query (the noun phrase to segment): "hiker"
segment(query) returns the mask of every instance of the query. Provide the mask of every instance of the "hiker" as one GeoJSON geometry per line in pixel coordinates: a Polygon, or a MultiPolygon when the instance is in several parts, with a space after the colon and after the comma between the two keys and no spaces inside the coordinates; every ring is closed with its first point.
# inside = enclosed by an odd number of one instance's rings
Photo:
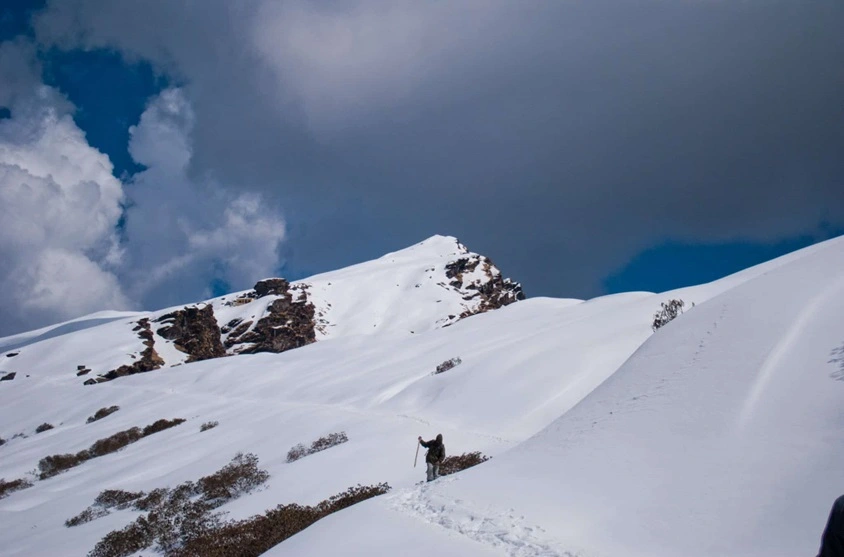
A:
{"type": "Polygon", "coordinates": [[[822,541],[818,557],[844,557],[844,494],[834,501],[824,532],[822,536],[822,541]]]}
{"type": "Polygon", "coordinates": [[[424,441],[420,435],[418,438],[418,442],[427,449],[426,459],[427,467],[427,481],[429,482],[439,477],[439,468],[445,457],[445,449],[442,434],[438,434],[434,440],[424,441]]]}

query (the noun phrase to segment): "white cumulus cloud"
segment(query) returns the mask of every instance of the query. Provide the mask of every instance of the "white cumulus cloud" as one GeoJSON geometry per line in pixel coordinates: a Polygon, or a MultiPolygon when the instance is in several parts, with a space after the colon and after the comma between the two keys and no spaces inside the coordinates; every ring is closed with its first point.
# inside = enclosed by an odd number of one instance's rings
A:
{"type": "Polygon", "coordinates": [[[113,175],[108,157],[91,147],[67,111],[68,103],[56,90],[37,84],[26,93],[20,88],[10,100],[11,118],[0,120],[0,257],[0,304],[3,308],[0,333],[33,327],[103,309],[125,309],[131,305],[114,272],[121,259],[116,227],[122,213],[123,186],[113,175]]]}

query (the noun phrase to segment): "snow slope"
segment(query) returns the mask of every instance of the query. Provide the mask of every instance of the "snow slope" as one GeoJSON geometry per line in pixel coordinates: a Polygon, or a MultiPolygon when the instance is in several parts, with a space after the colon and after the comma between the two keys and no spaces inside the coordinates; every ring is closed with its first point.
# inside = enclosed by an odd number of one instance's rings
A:
{"type": "Polygon", "coordinates": [[[268,552],[275,556],[318,554],[361,555],[377,550],[378,524],[397,515],[416,520],[396,535],[425,536],[425,544],[405,547],[402,555],[459,554],[454,538],[475,542],[479,553],[490,548],[509,555],[648,556],[784,556],[815,555],[831,502],[844,491],[844,388],[841,359],[829,357],[844,344],[844,238],[838,238],[769,266],[760,274],[701,304],[648,339],[623,366],[573,408],[527,441],[483,466],[423,488],[400,490],[350,509],[303,532],[268,552]]]}
{"type": "Polygon", "coordinates": [[[794,555],[814,552],[830,503],[842,490],[841,383],[830,376],[840,371],[829,353],[844,342],[839,318],[844,307],[844,239],[836,239],[712,283],[663,294],[629,293],[588,300],[531,299],[441,327],[442,303],[460,310],[462,296],[435,298],[443,286],[425,283],[425,269],[448,262],[454,242],[435,240],[440,245],[389,255],[366,265],[308,279],[316,301],[323,291],[333,332],[314,344],[279,354],[240,355],[186,364],[85,387],[73,373],[77,363],[104,370],[139,349],[140,339],[120,320],[34,342],[0,364],[19,375],[0,386],[0,478],[25,478],[43,456],[77,451],[112,433],[165,418],[185,417],[189,421],[0,499],[0,546],[3,555],[84,555],[103,535],[130,522],[138,513],[123,510],[75,528],[64,528],[63,521],[85,509],[102,489],[148,490],[200,477],[222,467],[237,451],[254,452],[271,475],[267,488],[223,506],[233,518],[245,517],[286,502],[314,503],[356,484],[391,483],[394,491],[331,516],[274,548],[270,555],[502,555],[656,556],[667,555],[794,555]],[[422,487],[423,468],[411,466],[416,436],[442,432],[450,455],[479,450],[495,458],[481,466],[422,487]],[[347,443],[289,464],[285,455],[292,446],[342,429],[350,437],[347,443]],[[653,335],[649,323],[660,302],[678,296],[697,306],[653,335]],[[84,423],[98,408],[117,404],[121,411],[91,424],[84,423]],[[431,375],[440,362],[460,356],[461,365],[440,375],[431,375]],[[393,299],[391,304],[363,303],[382,294],[393,299]],[[217,419],[219,427],[200,433],[200,423],[217,419]],[[38,435],[32,432],[44,421],[57,427],[38,435]]]}
{"type": "MultiPolygon", "coordinates": [[[[415,245],[374,260],[291,283],[292,299],[314,304],[316,341],[353,335],[405,335],[416,334],[453,324],[465,315],[484,311],[478,289],[497,281],[513,302],[521,292],[519,285],[501,277],[500,271],[485,257],[470,251],[452,236],[434,236],[415,245]],[[448,267],[461,259],[475,264],[473,271],[461,274],[459,287],[454,285],[448,267]]],[[[78,365],[84,365],[93,371],[77,381],[82,382],[138,360],[146,346],[137,331],[139,319],[150,319],[154,349],[163,360],[165,368],[185,364],[188,355],[177,349],[175,343],[159,334],[164,316],[189,306],[175,306],[152,312],[102,312],[39,330],[0,339],[0,358],[11,352],[22,352],[15,360],[0,361],[0,369],[11,372],[38,370],[43,364],[42,356],[45,348],[55,356],[51,361],[50,372],[75,372],[78,365]],[[70,334],[77,333],[50,344],[27,350],[27,346],[70,334]],[[75,357],[61,361],[67,343],[78,347],[71,352],[75,357]]],[[[223,342],[229,337],[224,325],[235,323],[249,325],[240,333],[248,335],[269,312],[269,307],[282,296],[272,294],[258,297],[254,290],[233,293],[190,305],[194,307],[211,306],[217,325],[224,328],[223,342]]],[[[227,349],[227,354],[235,354],[252,345],[237,343],[227,349]]]]}

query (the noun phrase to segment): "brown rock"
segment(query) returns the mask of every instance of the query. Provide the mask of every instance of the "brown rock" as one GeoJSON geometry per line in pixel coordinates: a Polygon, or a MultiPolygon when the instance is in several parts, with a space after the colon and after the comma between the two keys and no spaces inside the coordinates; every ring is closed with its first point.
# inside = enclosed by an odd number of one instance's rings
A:
{"type": "Polygon", "coordinates": [[[137,326],[133,330],[138,332],[139,338],[143,339],[146,347],[140,354],[140,358],[130,365],[123,365],[100,376],[86,380],[83,384],[88,385],[94,384],[133,374],[146,372],[158,369],[166,363],[164,361],[154,349],[154,336],[150,327],[149,318],[143,318],[137,322],[137,326]]]}
{"type": "Polygon", "coordinates": [[[259,298],[269,295],[278,295],[282,296],[287,295],[289,286],[288,281],[282,278],[271,278],[259,281],[255,284],[254,289],[259,298]]]}
{"type": "Polygon", "coordinates": [[[261,318],[250,331],[251,321],[239,324],[227,338],[226,346],[246,345],[235,349],[235,353],[282,352],[315,342],[315,309],[312,303],[307,302],[307,297],[300,292],[294,300],[287,281],[283,279],[269,279],[256,284],[256,292],[281,296],[267,307],[268,314],[261,318]]]}
{"type": "Polygon", "coordinates": [[[188,354],[187,362],[197,361],[220,357],[227,355],[221,341],[221,332],[213,313],[213,308],[210,304],[203,307],[189,306],[161,317],[156,321],[167,325],[156,330],[160,336],[173,341],[176,348],[188,354]]]}

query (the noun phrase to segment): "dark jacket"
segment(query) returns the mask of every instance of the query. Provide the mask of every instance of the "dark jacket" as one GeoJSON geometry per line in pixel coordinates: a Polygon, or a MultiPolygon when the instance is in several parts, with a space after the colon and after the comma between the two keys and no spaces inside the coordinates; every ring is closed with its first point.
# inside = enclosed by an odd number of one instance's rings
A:
{"type": "Polygon", "coordinates": [[[834,502],[822,539],[820,551],[817,557],[844,557],[844,496],[841,496],[834,502]]]}
{"type": "Polygon", "coordinates": [[[437,438],[429,441],[421,441],[420,444],[427,449],[426,460],[427,463],[437,464],[441,464],[445,457],[445,448],[440,434],[437,438]]]}

